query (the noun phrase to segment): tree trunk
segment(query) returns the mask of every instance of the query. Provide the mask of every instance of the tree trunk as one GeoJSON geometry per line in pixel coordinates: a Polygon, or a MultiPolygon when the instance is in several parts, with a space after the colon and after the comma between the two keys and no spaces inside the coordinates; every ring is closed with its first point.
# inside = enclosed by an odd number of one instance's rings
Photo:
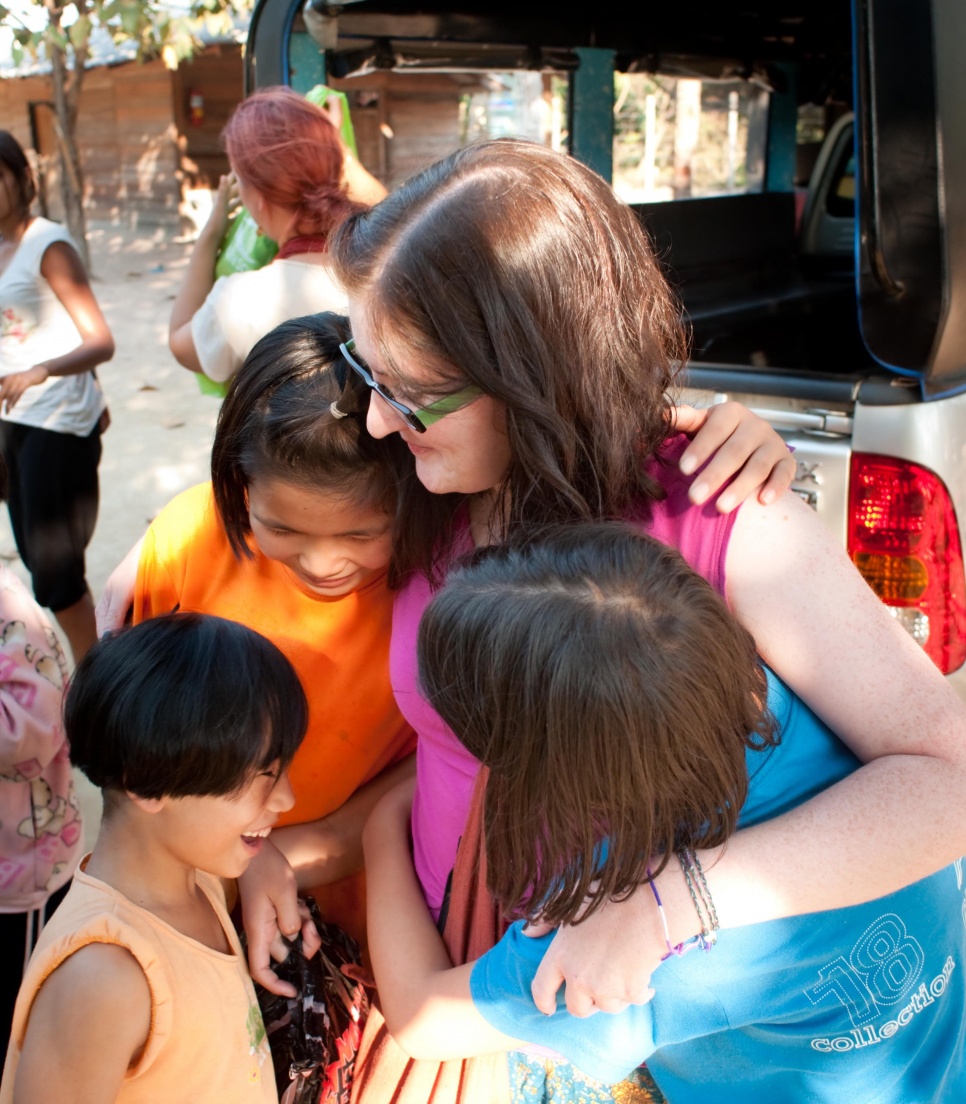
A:
{"type": "MultiPolygon", "coordinates": [[[[86,220],[83,204],[83,172],[76,141],[77,107],[87,53],[86,48],[74,51],[74,68],[72,74],[68,75],[66,53],[48,39],[51,63],[58,142],[61,164],[61,188],[68,229],[76,243],[86,268],[90,273],[90,259],[87,239],[86,220]]],[[[62,9],[49,6],[51,27],[59,31],[62,9]]]]}
{"type": "Polygon", "coordinates": [[[701,81],[693,79],[678,79],[676,89],[673,192],[675,199],[688,198],[692,195],[692,158],[699,139],[701,96],[701,81]]]}

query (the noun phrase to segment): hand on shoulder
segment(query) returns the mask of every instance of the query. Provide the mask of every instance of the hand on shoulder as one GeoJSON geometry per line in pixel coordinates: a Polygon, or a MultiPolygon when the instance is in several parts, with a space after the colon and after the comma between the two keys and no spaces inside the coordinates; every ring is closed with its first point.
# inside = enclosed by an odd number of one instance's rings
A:
{"type": "Polygon", "coordinates": [[[703,410],[684,405],[673,408],[673,428],[694,438],[679,460],[681,469],[686,475],[700,470],[689,493],[690,500],[699,505],[716,493],[731,478],[731,483],[719,496],[715,504],[720,513],[732,512],[747,499],[755,498],[764,505],[775,502],[790,486],[796,470],[795,461],[782,438],[766,421],[737,402],[726,402],[703,410]]]}

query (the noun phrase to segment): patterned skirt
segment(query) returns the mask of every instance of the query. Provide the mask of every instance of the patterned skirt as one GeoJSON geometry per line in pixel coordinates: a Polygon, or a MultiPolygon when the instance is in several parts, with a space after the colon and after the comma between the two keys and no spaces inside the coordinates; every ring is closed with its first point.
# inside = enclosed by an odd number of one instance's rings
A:
{"type": "Polygon", "coordinates": [[[567,1063],[519,1052],[508,1055],[510,1093],[513,1104],[667,1104],[666,1099],[644,1065],[635,1070],[629,1078],[617,1084],[608,1086],[592,1079],[567,1063]]]}

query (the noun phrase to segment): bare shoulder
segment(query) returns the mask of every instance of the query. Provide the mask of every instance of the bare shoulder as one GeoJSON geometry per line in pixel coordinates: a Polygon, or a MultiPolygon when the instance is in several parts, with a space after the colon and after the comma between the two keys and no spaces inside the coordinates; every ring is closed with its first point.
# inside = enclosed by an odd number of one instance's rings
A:
{"type": "Polygon", "coordinates": [[[132,954],[123,947],[96,942],[82,948],[65,960],[44,982],[31,1008],[16,1078],[14,1096],[15,1104],[37,1104],[62,1099],[64,1084],[71,1084],[74,1104],[103,1104],[114,1101],[127,1069],[138,1059],[147,1041],[151,1022],[151,994],[144,972],[132,954]]]}
{"type": "Polygon", "coordinates": [[[759,628],[766,634],[760,645],[770,647],[769,635],[774,631],[794,635],[801,626],[817,625],[833,636],[849,616],[858,616],[896,641],[904,636],[850,561],[844,548],[833,536],[818,516],[794,494],[788,491],[775,505],[763,506],[752,500],[743,503],[736,515],[727,553],[727,594],[737,614],[758,638],[759,628]]]}
{"type": "Polygon", "coordinates": [[[48,282],[54,282],[59,279],[78,284],[88,284],[88,277],[80,256],[74,246],[65,241],[55,241],[49,245],[44,252],[41,264],[41,273],[48,282]]]}

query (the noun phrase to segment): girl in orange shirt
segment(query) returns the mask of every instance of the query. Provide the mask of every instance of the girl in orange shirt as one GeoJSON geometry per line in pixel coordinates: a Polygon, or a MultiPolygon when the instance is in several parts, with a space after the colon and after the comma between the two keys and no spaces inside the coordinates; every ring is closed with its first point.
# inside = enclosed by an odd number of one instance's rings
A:
{"type": "MultiPolygon", "coordinates": [[[[329,313],[285,322],[258,343],[234,379],[220,413],[212,454],[212,482],[188,490],[171,502],[154,521],[141,548],[134,605],[135,622],[176,608],[217,615],[246,624],[272,640],[294,665],[309,700],[309,730],[289,772],[296,801],[240,883],[244,917],[252,948],[266,947],[279,928],[289,936],[303,925],[290,900],[270,900],[257,888],[266,881],[312,892],[326,916],[360,939],[364,937],[365,901],[360,837],[366,814],[383,791],[408,770],[415,739],[392,698],[388,658],[392,603],[388,580],[397,485],[408,457],[405,445],[369,438],[363,426],[367,395],[360,395],[338,346],[349,337],[343,318],[329,313]]],[[[289,989],[275,978],[265,954],[251,963],[253,977],[278,993],[289,989]]],[[[304,924],[307,948],[315,936],[304,924]]]]}

